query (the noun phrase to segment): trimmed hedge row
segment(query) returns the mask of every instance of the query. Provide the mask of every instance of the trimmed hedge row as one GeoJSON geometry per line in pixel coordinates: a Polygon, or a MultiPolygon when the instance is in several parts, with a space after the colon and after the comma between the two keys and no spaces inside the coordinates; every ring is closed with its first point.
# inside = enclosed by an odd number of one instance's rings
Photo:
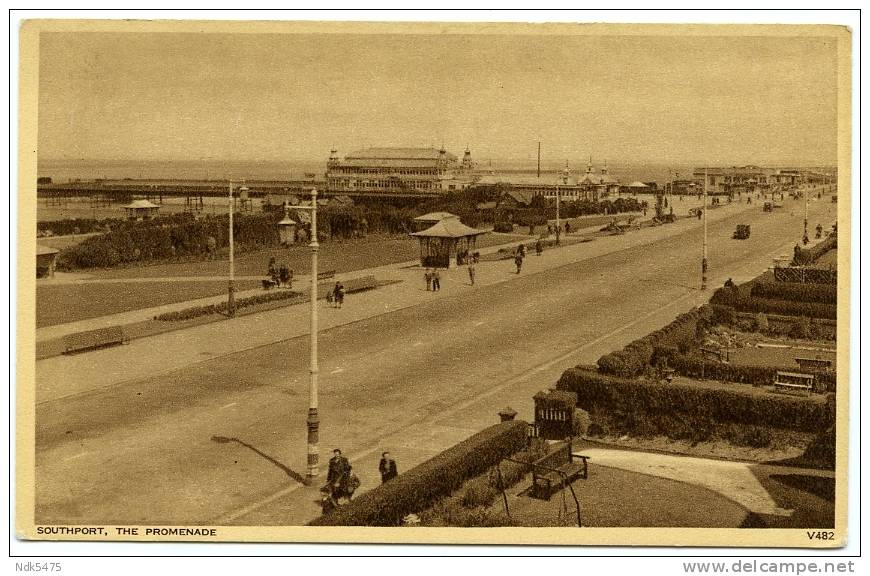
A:
{"type": "Polygon", "coordinates": [[[124,221],[117,219],[105,219],[101,220],[84,218],[75,218],[52,221],[37,221],[37,235],[49,232],[53,235],[63,235],[82,234],[96,232],[102,232],[124,221]]]}
{"type": "Polygon", "coordinates": [[[630,343],[619,351],[606,354],[597,360],[600,372],[628,378],[638,376],[661,355],[672,355],[678,352],[684,353],[696,342],[700,323],[702,327],[714,318],[713,309],[709,306],[703,306],[681,314],[672,322],[664,327],[630,343]]]}
{"type": "Polygon", "coordinates": [[[804,249],[797,246],[795,247],[792,265],[796,266],[803,265],[808,265],[813,263],[823,254],[832,249],[837,248],[837,235],[834,233],[829,235],[826,239],[809,249],[804,249]]]}
{"type": "Polygon", "coordinates": [[[437,499],[458,489],[465,481],[482,473],[503,459],[523,449],[527,442],[527,422],[518,420],[499,423],[484,430],[408,471],[391,481],[377,487],[329,513],[312,521],[309,525],[334,526],[398,526],[407,514],[421,511],[433,504],[437,499]]]}
{"type": "Polygon", "coordinates": [[[837,304],[837,285],[776,282],[768,283],[758,283],[752,286],[750,293],[752,297],[757,298],[786,300],[811,303],[837,304]]]}
{"type": "MultiPolygon", "coordinates": [[[[165,313],[155,316],[154,319],[160,321],[182,321],[213,314],[226,314],[228,311],[228,306],[226,301],[216,304],[211,304],[203,306],[196,306],[175,311],[165,313]]],[[[292,291],[275,291],[239,299],[234,302],[237,309],[274,301],[292,299],[302,295],[301,293],[292,291]]]]}
{"type": "Polygon", "coordinates": [[[751,297],[745,297],[741,295],[738,289],[730,288],[721,288],[716,290],[710,300],[711,304],[730,306],[741,312],[768,313],[790,316],[803,316],[811,318],[837,319],[837,308],[836,304],[794,301],[790,300],[751,297]]]}
{"type": "Polygon", "coordinates": [[[574,367],[564,372],[558,382],[557,388],[578,393],[578,406],[589,411],[601,410],[620,415],[626,419],[643,419],[658,432],[666,434],[677,424],[683,425],[685,420],[709,422],[729,422],[791,429],[812,432],[830,424],[829,410],[825,405],[802,397],[772,394],[762,394],[737,387],[730,389],[710,389],[673,383],[665,384],[640,380],[628,380],[574,367]]]}
{"type": "MultiPolygon", "coordinates": [[[[736,383],[760,385],[772,385],[777,371],[784,368],[762,366],[725,364],[695,356],[673,355],[668,358],[668,366],[674,369],[680,375],[692,378],[699,379],[703,376],[705,379],[718,380],[736,383]]],[[[836,372],[829,373],[817,373],[816,377],[819,387],[827,391],[833,391],[836,386],[836,372]]]]}

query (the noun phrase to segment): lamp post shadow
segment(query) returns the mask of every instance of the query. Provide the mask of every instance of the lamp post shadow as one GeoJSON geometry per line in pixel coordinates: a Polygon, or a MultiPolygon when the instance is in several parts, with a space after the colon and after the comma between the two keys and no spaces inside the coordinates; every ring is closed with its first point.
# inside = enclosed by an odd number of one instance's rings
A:
{"type": "Polygon", "coordinates": [[[231,438],[220,436],[212,436],[211,441],[222,444],[233,442],[237,443],[247,448],[274,465],[286,473],[291,478],[295,481],[303,485],[308,485],[309,483],[306,478],[284,464],[253,446],[237,438],[231,438]]]}

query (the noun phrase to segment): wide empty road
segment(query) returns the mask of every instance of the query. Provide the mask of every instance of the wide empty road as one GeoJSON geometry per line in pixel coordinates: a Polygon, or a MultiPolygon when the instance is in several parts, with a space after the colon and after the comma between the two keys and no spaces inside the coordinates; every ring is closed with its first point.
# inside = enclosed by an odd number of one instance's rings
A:
{"type": "MultiPolygon", "coordinates": [[[[594,362],[600,354],[664,324],[704,296],[697,291],[702,233],[699,225],[673,237],[505,281],[334,328],[321,333],[321,457],[324,462],[335,445],[349,455],[390,448],[404,469],[428,456],[434,447],[458,441],[496,419],[495,410],[509,403],[529,418],[534,391],[553,386],[560,372],[578,362],[594,362]]],[[[44,400],[37,405],[36,450],[36,522],[71,524],[192,524],[213,522],[239,510],[257,511],[257,502],[271,502],[305,473],[305,421],[308,399],[308,338],[303,336],[197,362],[150,378],[139,378],[68,397],[44,400]]],[[[710,225],[711,290],[729,276],[745,278],[763,271],[775,255],[788,252],[800,233],[804,204],[787,200],[785,210],[763,215],[760,206],[710,225]],[[752,237],[741,242],[730,238],[736,223],[751,223],[752,237]]],[[[824,201],[811,205],[811,224],[833,222],[836,206],[824,201]]],[[[359,470],[366,486],[378,482],[376,470],[359,470]]],[[[478,268],[501,267],[508,275],[512,262],[481,263],[478,268]]],[[[312,500],[301,516],[316,514],[317,506],[312,500]]],[[[271,509],[268,515],[280,524],[281,510],[271,509]]]]}

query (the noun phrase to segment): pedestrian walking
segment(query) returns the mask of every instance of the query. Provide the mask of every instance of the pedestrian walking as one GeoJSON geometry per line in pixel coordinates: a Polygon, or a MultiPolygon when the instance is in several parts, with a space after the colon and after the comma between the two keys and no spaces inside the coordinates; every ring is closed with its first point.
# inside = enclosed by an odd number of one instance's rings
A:
{"type": "Polygon", "coordinates": [[[340,281],[336,283],[334,290],[334,299],[336,307],[340,309],[342,306],[345,294],[345,289],[343,285],[340,281]]]}
{"type": "Polygon", "coordinates": [[[537,256],[541,256],[543,250],[543,246],[541,240],[539,239],[536,241],[535,248],[537,256]]]}
{"type": "Polygon", "coordinates": [[[475,276],[476,272],[475,267],[473,261],[469,261],[468,266],[468,273],[470,280],[471,285],[474,286],[475,284],[475,276]]]}
{"type": "Polygon", "coordinates": [[[382,480],[382,484],[398,476],[396,461],[391,457],[390,453],[386,451],[382,453],[382,457],[379,464],[379,470],[382,480]]]}
{"type": "Polygon", "coordinates": [[[440,291],[440,274],[439,269],[435,268],[432,275],[432,287],[433,291],[440,291]]]}
{"type": "Polygon", "coordinates": [[[521,269],[523,261],[523,255],[518,251],[515,257],[516,272],[518,275],[521,271],[521,269]]]}
{"type": "Polygon", "coordinates": [[[424,276],[426,284],[426,288],[427,292],[432,290],[433,275],[431,269],[427,269],[425,272],[424,276]]]}
{"type": "Polygon", "coordinates": [[[346,497],[349,501],[352,494],[351,483],[352,467],[348,459],[342,455],[341,450],[337,448],[333,450],[333,456],[328,463],[327,484],[323,487],[329,494],[332,500],[336,505],[340,497],[346,497]]]}
{"type": "Polygon", "coordinates": [[[571,227],[570,222],[566,222],[565,227],[565,233],[568,234],[571,232],[571,227]]]}

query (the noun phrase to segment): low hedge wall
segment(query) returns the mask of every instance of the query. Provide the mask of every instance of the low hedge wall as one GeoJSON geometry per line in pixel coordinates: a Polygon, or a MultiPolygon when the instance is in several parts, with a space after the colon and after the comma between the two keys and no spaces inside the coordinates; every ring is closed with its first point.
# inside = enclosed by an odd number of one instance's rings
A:
{"type": "Polygon", "coordinates": [[[606,354],[597,360],[600,372],[628,378],[638,376],[659,357],[664,353],[668,355],[676,351],[685,352],[696,343],[699,324],[710,323],[714,317],[714,309],[709,306],[703,306],[681,314],[672,322],[664,327],[630,343],[619,351],[606,354]]]}
{"type": "Polygon", "coordinates": [[[431,505],[439,498],[449,494],[461,487],[465,481],[482,473],[503,459],[523,449],[527,442],[527,423],[520,420],[499,423],[484,430],[404,473],[393,480],[377,487],[329,513],[312,521],[310,525],[323,526],[398,526],[407,514],[421,511],[431,505]]]}
{"type": "Polygon", "coordinates": [[[730,389],[713,389],[671,383],[667,384],[614,377],[574,367],[563,373],[557,385],[558,389],[571,391],[578,394],[578,406],[591,412],[604,410],[623,419],[626,426],[631,426],[633,421],[642,420],[645,427],[652,433],[668,434],[677,426],[684,426],[687,421],[707,425],[712,422],[729,422],[815,432],[831,423],[829,409],[824,404],[796,396],[759,393],[737,387],[730,389]]]}
{"type": "Polygon", "coordinates": [[[837,285],[825,284],[814,284],[783,282],[756,283],[751,290],[751,296],[757,298],[786,300],[811,303],[837,304],[837,285]]]}
{"type": "MultiPolygon", "coordinates": [[[[798,371],[797,367],[792,369],[763,366],[724,364],[697,356],[673,355],[668,358],[668,366],[676,371],[680,375],[698,379],[702,377],[712,380],[719,380],[736,383],[759,385],[772,385],[777,371],[787,370],[798,371]]],[[[836,372],[815,374],[820,389],[827,391],[833,391],[836,386],[836,372]]]]}
{"type": "Polygon", "coordinates": [[[737,289],[721,288],[716,290],[710,300],[711,304],[730,306],[741,312],[768,313],[790,316],[801,316],[813,318],[837,319],[837,305],[828,303],[808,302],[781,299],[761,298],[752,296],[744,297],[737,289]]]}
{"type": "Polygon", "coordinates": [[[821,242],[809,249],[805,249],[797,247],[791,264],[796,266],[812,264],[823,254],[832,249],[837,249],[837,236],[834,232],[821,242]]]}

